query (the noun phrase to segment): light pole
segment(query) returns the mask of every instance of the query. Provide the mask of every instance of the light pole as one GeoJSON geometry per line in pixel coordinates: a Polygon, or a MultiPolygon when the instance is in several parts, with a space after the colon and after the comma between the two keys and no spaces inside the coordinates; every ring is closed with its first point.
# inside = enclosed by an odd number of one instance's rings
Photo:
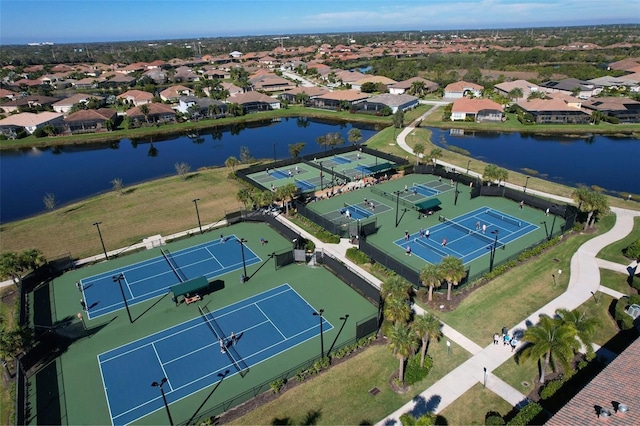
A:
{"type": "Polygon", "coordinates": [[[333,189],[335,181],[334,168],[334,166],[331,166],[331,179],[332,193],[333,195],[333,189]]]}
{"type": "Polygon", "coordinates": [[[320,168],[320,174],[321,186],[321,190],[323,190],[324,189],[323,184],[323,176],[322,161],[319,162],[320,168]]]}
{"type": "Polygon", "coordinates": [[[396,208],[395,227],[398,227],[398,219],[399,203],[399,199],[400,191],[395,191],[396,197],[396,208]]]}
{"type": "Polygon", "coordinates": [[[467,167],[467,174],[469,174],[470,166],[470,164],[471,160],[468,160],[467,167]]]}
{"type": "Polygon", "coordinates": [[[319,317],[320,334],[321,346],[321,355],[320,359],[322,360],[324,357],[324,349],[323,328],[323,317],[324,309],[319,309],[321,310],[315,311],[312,314],[319,317]]]}
{"type": "Polygon", "coordinates": [[[274,143],[273,144],[273,148],[274,162],[274,166],[275,168],[275,164],[277,160],[276,157],[276,145],[278,144],[274,143]]]}
{"type": "Polygon", "coordinates": [[[447,347],[447,359],[449,356],[450,351],[451,343],[448,339],[446,343],[447,347]]]}
{"type": "MultiPolygon", "coordinates": [[[[454,201],[454,206],[457,205],[457,202],[459,194],[460,193],[458,189],[459,180],[456,180],[455,192],[454,201]]],[[[456,177],[458,177],[457,175],[456,177]]]]}
{"type": "MultiPolygon", "coordinates": [[[[550,232],[548,238],[549,239],[551,239],[553,235],[554,228],[557,215],[551,211],[551,212],[553,215],[553,219],[550,232]]],[[[552,205],[551,208],[554,209],[556,208],[556,205],[552,205]]]]}
{"type": "Polygon", "coordinates": [[[243,268],[244,273],[243,278],[241,281],[244,282],[248,281],[249,277],[247,275],[246,265],[244,249],[244,243],[248,242],[244,238],[240,238],[238,241],[241,247],[241,251],[243,268]]]}
{"type": "Polygon", "coordinates": [[[526,179],[525,184],[523,189],[523,193],[526,193],[527,188],[529,179],[530,179],[530,176],[527,176],[526,179]]]}
{"type": "Polygon", "coordinates": [[[194,198],[193,201],[195,205],[195,207],[198,223],[200,234],[202,234],[203,233],[201,224],[200,215],[199,217],[198,203],[197,203],[200,199],[198,198],[194,198]]]}
{"type": "Polygon", "coordinates": [[[160,382],[152,382],[151,386],[160,388],[161,393],[166,410],[170,425],[172,426],[174,425],[169,408],[164,390],[163,389],[163,385],[169,380],[165,377],[164,376],[160,382]]]}
{"type": "Polygon", "coordinates": [[[554,286],[555,286],[557,285],[556,278],[555,274],[552,274],[552,277],[554,282],[554,286]]]}
{"type": "Polygon", "coordinates": [[[547,222],[545,221],[539,223],[544,224],[545,229],[545,233],[548,240],[549,239],[549,235],[547,226],[547,222]]]}
{"type": "Polygon", "coordinates": [[[485,367],[483,367],[484,376],[483,387],[487,388],[486,387],[487,377],[487,368],[485,367]]]}
{"type": "Polygon", "coordinates": [[[499,230],[497,229],[490,232],[495,235],[495,237],[493,245],[491,252],[490,265],[490,272],[494,271],[493,270],[495,257],[497,245],[499,230]]]}
{"type": "Polygon", "coordinates": [[[108,256],[107,253],[103,239],[99,225],[102,223],[100,222],[96,222],[92,224],[97,227],[98,232],[101,243],[105,257],[105,260],[108,260],[108,256]]]}
{"type": "Polygon", "coordinates": [[[123,288],[122,283],[122,279],[123,281],[124,277],[123,273],[121,273],[117,275],[112,277],[113,281],[114,282],[118,282],[121,293],[125,307],[127,311],[130,322],[130,323],[134,323],[131,315],[126,297],[123,288]]]}

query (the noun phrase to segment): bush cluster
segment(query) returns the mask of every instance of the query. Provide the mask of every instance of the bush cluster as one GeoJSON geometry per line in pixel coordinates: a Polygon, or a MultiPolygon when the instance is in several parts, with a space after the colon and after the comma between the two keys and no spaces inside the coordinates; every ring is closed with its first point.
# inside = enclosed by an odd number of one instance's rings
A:
{"type": "Polygon", "coordinates": [[[554,380],[547,382],[543,389],[541,390],[540,395],[541,399],[545,400],[553,396],[556,392],[562,388],[564,381],[562,380],[554,380]]]}
{"type": "Polygon", "coordinates": [[[638,239],[629,246],[624,249],[623,253],[627,258],[632,259],[639,259],[640,257],[640,239],[638,239]]]}
{"type": "Polygon", "coordinates": [[[352,247],[347,249],[346,254],[347,259],[348,259],[359,265],[370,263],[370,258],[356,247],[352,247]]]}
{"type": "Polygon", "coordinates": [[[424,366],[420,368],[420,352],[410,357],[407,363],[405,374],[405,383],[408,385],[412,385],[420,381],[426,377],[431,369],[433,365],[433,360],[429,355],[425,356],[424,366]]]}
{"type": "Polygon", "coordinates": [[[497,412],[493,411],[490,411],[486,413],[485,418],[485,425],[488,426],[501,426],[505,425],[505,421],[501,414],[497,412]]]}
{"type": "Polygon", "coordinates": [[[533,424],[533,420],[541,413],[543,409],[538,403],[534,402],[530,402],[517,413],[506,425],[513,426],[525,426],[531,424],[533,424]]]}
{"type": "Polygon", "coordinates": [[[636,304],[640,305],[640,295],[636,294],[637,295],[626,296],[619,299],[615,302],[614,313],[614,318],[621,330],[626,330],[630,329],[634,327],[633,318],[624,311],[628,306],[632,304],[636,304]]]}

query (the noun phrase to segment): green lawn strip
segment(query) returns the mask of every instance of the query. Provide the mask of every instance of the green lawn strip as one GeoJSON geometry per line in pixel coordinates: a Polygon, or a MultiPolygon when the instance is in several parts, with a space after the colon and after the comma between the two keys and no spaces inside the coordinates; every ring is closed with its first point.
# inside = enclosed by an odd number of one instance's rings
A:
{"type": "Polygon", "coordinates": [[[630,264],[631,260],[622,254],[622,250],[624,249],[640,238],[640,217],[637,215],[634,219],[634,226],[632,232],[624,238],[602,249],[597,256],[602,259],[626,265],[630,264]]]}
{"type": "MultiPolygon", "coordinates": [[[[600,270],[601,283],[600,281],[601,285],[620,292],[626,295],[633,294],[637,294],[637,290],[633,289],[628,283],[629,275],[602,268],[600,270]]],[[[635,279],[638,280],[637,276],[635,279]]]]}
{"type": "Polygon", "coordinates": [[[484,346],[490,343],[492,335],[504,326],[512,327],[564,292],[569,280],[569,266],[571,257],[584,242],[610,229],[613,224],[613,217],[608,216],[601,222],[597,233],[571,236],[566,238],[564,242],[547,251],[537,258],[511,270],[480,288],[476,289],[464,299],[453,312],[436,312],[440,319],[479,345],[484,346]],[[552,275],[557,276],[555,286],[552,275]],[[559,269],[564,272],[558,275],[559,269]]]}
{"type": "Polygon", "coordinates": [[[503,416],[510,412],[513,407],[507,402],[489,389],[484,387],[478,383],[438,414],[444,417],[449,425],[483,425],[485,421],[485,416],[487,412],[492,411],[498,412],[503,416]]]}
{"type": "MultiPolygon", "coordinates": [[[[13,321],[14,303],[9,301],[13,300],[12,296],[17,295],[17,291],[14,286],[11,286],[0,289],[0,294],[2,302],[0,305],[0,331],[9,330],[12,328],[13,321]]],[[[10,392],[10,388],[14,383],[1,381],[4,385],[0,387],[0,424],[8,425],[13,423],[12,418],[15,409],[15,405],[10,392]]]]}
{"type": "Polygon", "coordinates": [[[428,352],[434,359],[434,366],[426,378],[413,386],[410,391],[402,395],[394,393],[388,385],[389,379],[398,366],[398,362],[386,345],[374,345],[356,356],[332,368],[319,376],[297,386],[283,394],[273,401],[230,423],[233,424],[275,424],[275,419],[289,419],[294,424],[302,424],[308,413],[319,412],[319,417],[315,424],[373,424],[391,413],[469,358],[469,353],[453,343],[447,358],[446,339],[441,339],[440,342],[433,342],[428,352]],[[372,396],[367,392],[376,386],[381,390],[376,396],[372,396]]]}
{"type": "Polygon", "coordinates": [[[609,308],[614,298],[604,293],[598,292],[596,295],[597,303],[592,297],[578,308],[582,313],[583,311],[588,318],[598,318],[600,323],[594,333],[593,342],[602,347],[618,333],[618,329],[614,319],[613,319],[609,313],[609,308]]]}

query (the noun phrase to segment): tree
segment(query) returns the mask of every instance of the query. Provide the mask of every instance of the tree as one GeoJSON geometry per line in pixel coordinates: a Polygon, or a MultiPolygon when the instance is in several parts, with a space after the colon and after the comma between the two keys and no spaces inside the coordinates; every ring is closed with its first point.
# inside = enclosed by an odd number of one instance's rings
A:
{"type": "Polygon", "coordinates": [[[443,152],[441,148],[435,147],[437,148],[434,148],[430,151],[429,156],[433,162],[434,168],[437,163],[437,160],[443,156],[443,152]]]}
{"type": "Polygon", "coordinates": [[[394,324],[401,323],[408,323],[412,315],[412,311],[408,299],[404,299],[397,297],[388,297],[384,302],[383,314],[385,319],[386,320],[394,324]]]}
{"type": "Polygon", "coordinates": [[[422,342],[421,353],[421,359],[420,366],[423,367],[426,354],[431,340],[435,339],[438,340],[442,337],[442,330],[441,332],[442,324],[438,319],[432,315],[428,314],[419,315],[414,318],[412,325],[413,330],[421,341],[422,342]]]}
{"type": "Polygon", "coordinates": [[[224,163],[226,167],[231,168],[233,174],[234,172],[235,174],[235,167],[239,165],[239,162],[237,158],[233,156],[231,156],[227,158],[224,163]]]}
{"type": "Polygon", "coordinates": [[[289,212],[289,201],[286,200],[292,200],[294,196],[298,190],[297,186],[293,182],[285,185],[278,188],[276,192],[278,197],[282,199],[285,205],[285,212],[288,216],[289,212]]]}
{"type": "Polygon", "coordinates": [[[46,209],[50,211],[52,211],[56,208],[57,204],[57,200],[54,193],[46,193],[43,199],[44,204],[46,209]]]}
{"type": "Polygon", "coordinates": [[[482,179],[490,183],[498,179],[499,172],[499,168],[496,165],[492,164],[487,164],[483,172],[482,179]]]}
{"type": "Polygon", "coordinates": [[[582,186],[573,191],[572,197],[577,204],[579,209],[587,212],[587,218],[583,229],[585,232],[588,228],[592,228],[599,214],[608,214],[610,209],[608,202],[605,196],[601,193],[582,186]]]}
{"type": "Polygon", "coordinates": [[[23,277],[26,271],[33,270],[46,262],[46,260],[41,252],[37,249],[27,249],[20,253],[14,252],[7,252],[0,254],[0,276],[9,278],[13,280],[16,286],[20,286],[23,277]]]}
{"type": "Polygon", "coordinates": [[[244,164],[246,164],[252,162],[253,160],[252,154],[247,146],[241,146],[240,149],[240,161],[244,164]]]}
{"type": "Polygon", "coordinates": [[[419,80],[415,80],[417,81],[413,81],[409,90],[408,93],[415,96],[420,97],[424,96],[424,95],[426,91],[426,87],[424,82],[419,80]]]}
{"type": "Polygon", "coordinates": [[[419,142],[414,145],[413,152],[416,156],[416,166],[417,164],[418,166],[420,157],[421,157],[425,150],[425,146],[421,143],[419,142]]]}
{"type": "Polygon", "coordinates": [[[393,126],[396,128],[402,128],[404,125],[404,112],[403,110],[399,108],[395,113],[393,116],[393,126]]]}
{"type": "Polygon", "coordinates": [[[584,311],[575,310],[571,311],[566,309],[557,309],[556,312],[557,317],[566,324],[570,324],[576,329],[577,337],[581,344],[585,349],[588,356],[594,356],[594,351],[592,346],[593,338],[596,328],[600,325],[600,321],[596,318],[592,317],[588,317],[584,311]]]}
{"type": "Polygon", "coordinates": [[[115,192],[119,192],[119,195],[124,195],[123,188],[123,180],[120,178],[114,178],[110,183],[112,184],[112,188],[115,192]]]}
{"type": "Polygon", "coordinates": [[[574,353],[580,349],[580,342],[576,339],[577,333],[574,327],[570,324],[565,323],[559,319],[550,318],[545,316],[541,318],[540,322],[535,326],[528,328],[522,337],[522,341],[528,343],[517,355],[517,360],[530,361],[540,361],[540,383],[544,384],[546,371],[549,366],[555,367],[555,362],[559,362],[564,367],[566,372],[570,367],[570,362],[573,358],[574,353]]]}
{"type": "Polygon", "coordinates": [[[428,301],[432,301],[433,288],[439,288],[441,284],[441,276],[439,266],[431,263],[427,263],[420,273],[420,279],[423,285],[428,286],[428,301]]]}
{"type": "Polygon", "coordinates": [[[511,90],[510,90],[507,95],[509,99],[513,102],[517,102],[518,99],[523,97],[523,92],[521,88],[515,88],[511,90]]]}
{"type": "Polygon", "coordinates": [[[299,142],[297,143],[288,145],[289,152],[292,157],[293,158],[297,158],[304,149],[304,147],[307,145],[303,142],[299,142]]]}
{"type": "Polygon", "coordinates": [[[183,180],[187,180],[187,176],[190,171],[190,167],[187,163],[181,162],[173,164],[177,173],[183,180]]]}
{"type": "Polygon", "coordinates": [[[252,191],[253,193],[253,187],[244,187],[240,189],[239,189],[236,195],[236,199],[241,202],[245,206],[245,210],[248,209],[248,205],[252,202],[253,196],[252,191]]]}
{"type": "Polygon", "coordinates": [[[141,104],[139,108],[140,113],[144,116],[146,122],[149,123],[148,117],[150,112],[149,106],[146,104],[141,104]]]}
{"type": "Polygon", "coordinates": [[[451,294],[452,286],[457,286],[460,281],[467,275],[461,259],[451,256],[445,256],[439,265],[440,276],[442,280],[446,281],[448,286],[447,291],[447,300],[451,300],[451,294]]]}
{"type": "Polygon", "coordinates": [[[358,144],[362,139],[362,133],[360,129],[356,128],[353,128],[349,130],[348,135],[348,141],[353,144],[358,144]]]}
{"type": "Polygon", "coordinates": [[[385,300],[393,298],[397,299],[408,300],[413,290],[411,285],[403,278],[397,275],[394,275],[381,283],[380,293],[381,297],[385,300]]]}
{"type": "Polygon", "coordinates": [[[417,350],[418,345],[418,341],[415,334],[408,324],[400,322],[395,324],[391,328],[388,336],[389,344],[389,348],[399,361],[399,371],[398,378],[404,386],[404,368],[406,360],[417,350]]]}

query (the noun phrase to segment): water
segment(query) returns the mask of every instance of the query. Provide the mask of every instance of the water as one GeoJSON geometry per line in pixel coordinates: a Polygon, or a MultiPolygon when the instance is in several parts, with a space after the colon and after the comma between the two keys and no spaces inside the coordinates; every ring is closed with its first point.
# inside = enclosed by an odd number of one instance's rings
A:
{"type": "Polygon", "coordinates": [[[377,132],[372,127],[359,124],[349,124],[302,118],[291,118],[276,122],[264,121],[238,126],[229,126],[217,132],[210,130],[201,132],[197,138],[173,135],[138,141],[125,139],[113,144],[88,144],[38,149],[0,151],[0,224],[28,217],[45,211],[44,198],[47,193],[54,194],[59,206],[113,189],[112,180],[119,177],[125,186],[176,174],[175,163],[186,162],[193,172],[201,167],[222,166],[229,156],[240,157],[240,146],[248,147],[252,156],[259,159],[274,159],[274,147],[277,159],[289,158],[288,145],[300,142],[307,143],[301,155],[309,154],[323,149],[316,143],[316,138],[331,132],[340,132],[348,145],[348,131],[355,126],[361,130],[363,143],[377,132]]]}
{"type": "Polygon", "coordinates": [[[640,139],[598,135],[591,135],[583,137],[568,137],[512,133],[482,132],[460,135],[455,131],[432,129],[432,142],[441,147],[459,147],[469,152],[470,157],[518,172],[574,187],[581,185],[605,188],[612,195],[640,194],[640,163],[639,159],[640,139]]]}

